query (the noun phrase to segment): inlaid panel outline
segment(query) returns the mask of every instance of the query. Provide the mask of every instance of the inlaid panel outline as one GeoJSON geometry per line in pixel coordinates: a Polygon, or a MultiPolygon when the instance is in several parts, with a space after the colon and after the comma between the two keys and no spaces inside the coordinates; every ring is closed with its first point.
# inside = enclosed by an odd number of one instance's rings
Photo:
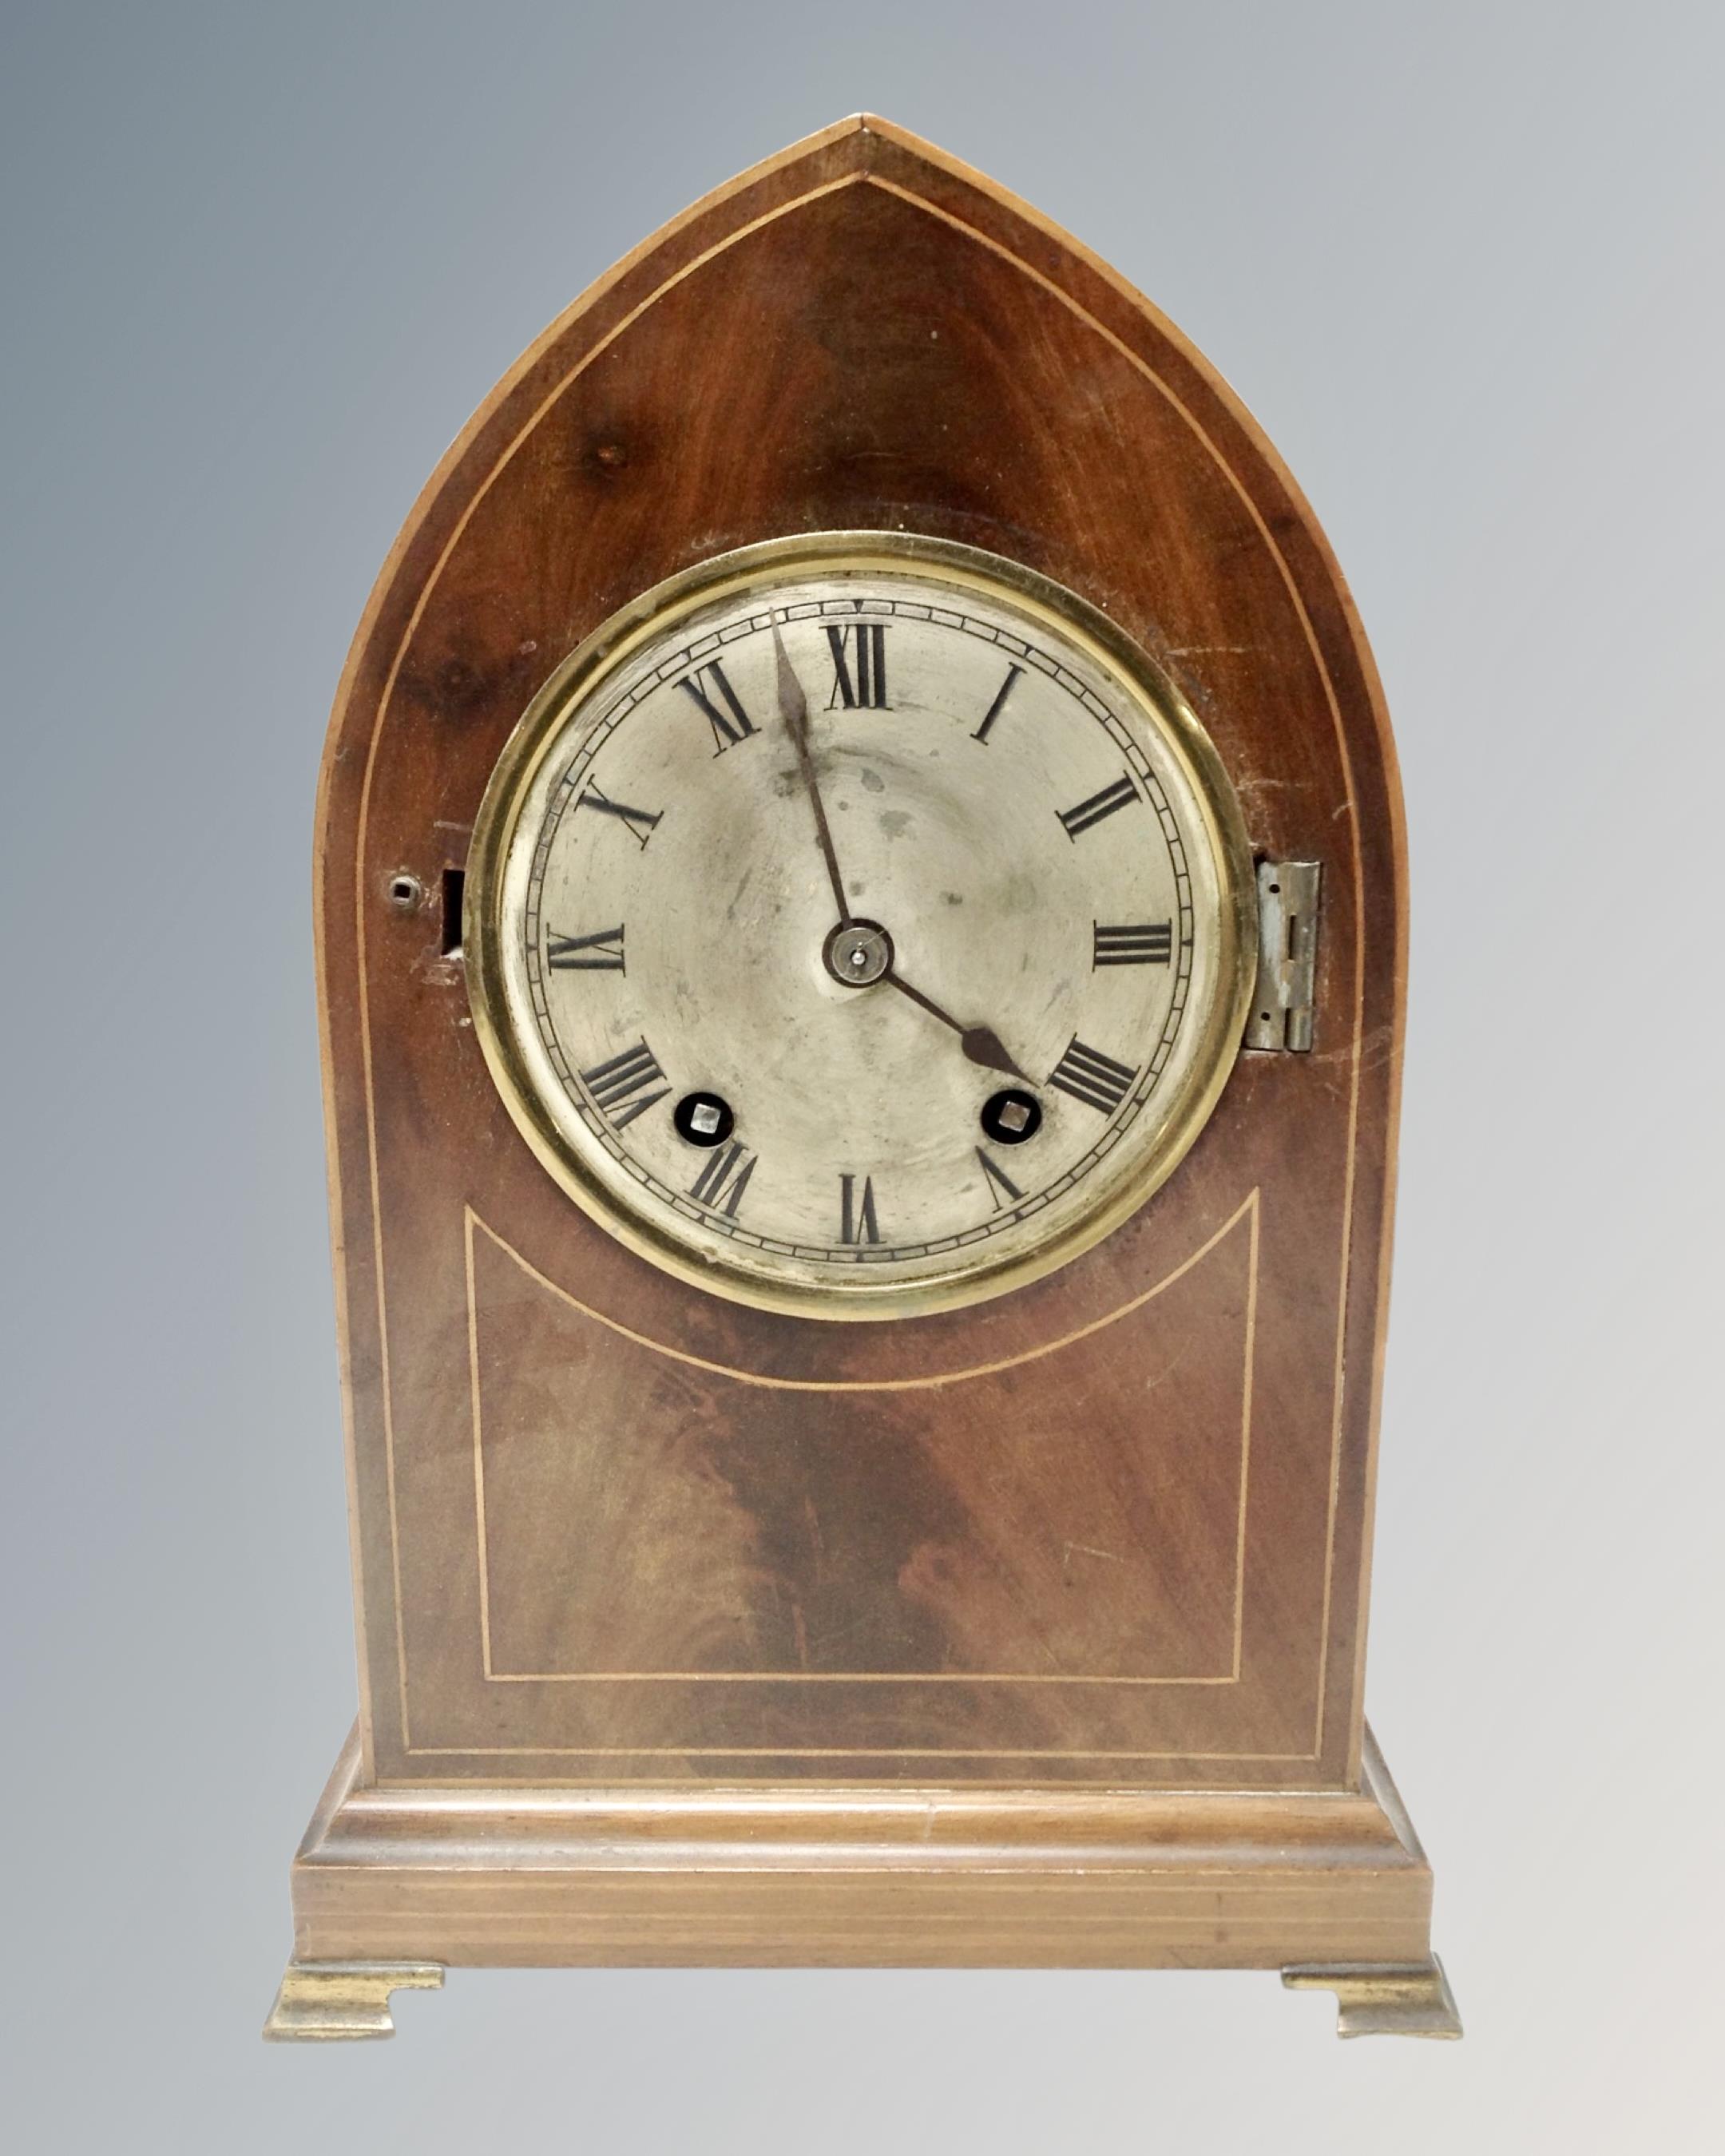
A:
{"type": "MultiPolygon", "coordinates": [[[[922,1376],[880,1380],[819,1380],[774,1377],[715,1362],[652,1338],[591,1307],[539,1270],[469,1204],[463,1212],[480,1632],[484,1680],[489,1683],[897,1684],[965,1686],[1227,1686],[1241,1681],[1260,1241],[1260,1189],[1255,1186],[1227,1219],[1164,1277],[1106,1313],[1049,1342],[989,1363],[922,1376]],[[1247,1229],[1247,1281],[1242,1331],[1241,1405],[1230,1667],[1226,1674],[1203,1676],[1139,1676],[1009,1671],[499,1671],[493,1666],[474,1238],[476,1229],[542,1288],[590,1322],[651,1353],[759,1389],[820,1394],[875,1394],[937,1390],[981,1379],[1045,1358],[1132,1317],[1224,1246],[1244,1220],[1247,1229]]],[[[646,1748],[681,1752],[682,1747],[646,1748]]]]}
{"type": "MultiPolygon", "coordinates": [[[[1177,412],[1245,509],[1282,583],[1329,711],[1346,797],[1336,814],[1357,818],[1353,764],[1335,685],[1296,577],[1255,500],[1197,417],[1144,356],[1033,263],[971,223],[880,175],[856,170],[810,188],[742,223],[684,263],[593,341],[542,397],[470,491],[415,598],[377,695],[366,746],[354,842],[356,892],[365,891],[371,791],[381,742],[402,670],[428,605],[480,504],[547,413],[576,380],[670,291],[765,227],[850,185],[875,185],[952,228],[1016,268],[1108,345],[1177,412]]],[[[1071,1758],[1297,1759],[1321,1757],[1327,1700],[1336,1531],[1342,1459],[1343,1385],[1357,1162],[1366,950],[1364,889],[1355,843],[1349,847],[1354,937],[1347,1152],[1342,1202],[1327,1528],[1312,1749],[1309,1753],[1061,1753],[1071,1758]]],[[[552,1756],[556,1748],[416,1747],[412,1741],[405,1618],[403,1598],[384,1243],[367,963],[367,906],[357,904],[354,927],[368,1178],[401,1751],[404,1756],[552,1756]]],[[[424,501],[437,500],[475,438],[549,351],[627,272],[694,218],[809,151],[802,144],[693,206],[580,295],[525,352],[476,413],[424,490],[424,501]]],[[[1192,350],[1179,332],[1095,256],[1031,208],[917,144],[911,153],[973,184],[1029,228],[1049,233],[1137,310],[1150,330],[1178,352],[1192,350]]],[[[1200,355],[1194,361],[1212,394],[1227,409],[1227,391],[1200,355]]],[[[1281,466],[1248,418],[1245,427],[1272,475],[1281,466]]],[[[358,1539],[355,1543],[356,1582],[362,1609],[367,1606],[358,1539]]],[[[339,1214],[340,1168],[332,1162],[339,1214]]],[[[933,1757],[919,1747],[903,1756],[933,1757]]],[[[347,1337],[345,1306],[337,1317],[347,1337]]]]}

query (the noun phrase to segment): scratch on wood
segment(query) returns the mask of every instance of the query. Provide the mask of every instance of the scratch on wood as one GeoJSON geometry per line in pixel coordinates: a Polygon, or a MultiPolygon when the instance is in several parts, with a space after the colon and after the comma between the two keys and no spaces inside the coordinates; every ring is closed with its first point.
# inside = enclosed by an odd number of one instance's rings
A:
{"type": "Polygon", "coordinates": [[[1070,1581],[1072,1559],[1075,1553],[1086,1554],[1100,1560],[1117,1563],[1124,1563],[1124,1559],[1116,1553],[1092,1546],[1068,1540],[1063,1545],[1062,1577],[1064,1581],[1070,1581]]]}

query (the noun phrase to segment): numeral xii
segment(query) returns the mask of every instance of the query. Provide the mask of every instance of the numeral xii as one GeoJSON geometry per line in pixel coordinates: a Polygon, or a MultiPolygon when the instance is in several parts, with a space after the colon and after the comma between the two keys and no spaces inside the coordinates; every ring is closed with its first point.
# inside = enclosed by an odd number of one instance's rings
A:
{"type": "Polygon", "coordinates": [[[860,623],[849,626],[829,624],[826,629],[834,668],[834,683],[827,709],[842,704],[845,708],[887,708],[885,624],[860,623]]]}

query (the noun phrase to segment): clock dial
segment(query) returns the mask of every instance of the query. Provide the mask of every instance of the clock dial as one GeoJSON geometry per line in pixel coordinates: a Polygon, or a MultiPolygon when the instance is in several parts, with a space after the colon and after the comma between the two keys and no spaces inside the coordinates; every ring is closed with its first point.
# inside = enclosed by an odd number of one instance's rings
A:
{"type": "Polygon", "coordinates": [[[825,1316],[876,1316],[979,1298],[1061,1263],[1118,1224],[1169,1171],[1214,1104],[1237,1047],[1251,963],[1247,866],[1237,810],[1206,737],[1148,662],[1081,601],[995,557],[931,542],[835,534],[732,555],[652,595],[582,649],[536,698],[498,767],[476,829],[470,912],[480,1034],[511,1112],[569,1193],[636,1249],[721,1292],[825,1316]]]}

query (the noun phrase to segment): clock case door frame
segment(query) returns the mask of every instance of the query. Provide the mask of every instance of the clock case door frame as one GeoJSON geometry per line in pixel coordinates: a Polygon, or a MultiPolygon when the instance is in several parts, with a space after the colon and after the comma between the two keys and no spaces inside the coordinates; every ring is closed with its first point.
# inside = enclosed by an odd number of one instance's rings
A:
{"type": "MultiPolygon", "coordinates": [[[[667,1792],[773,1788],[837,1820],[867,1814],[870,1791],[1062,1792],[1076,1818],[1105,1790],[1300,1792],[1344,1844],[1338,1804],[1417,1903],[1430,1875],[1365,1770],[1362,1693],[1365,1603],[1403,1028],[1404,853],[1394,749],[1375,673],[1348,592],[1312,512],[1240,402],[1180,335],[1103,264],[981,176],[886,123],[865,116],[812,137],[701,201],[589,289],[510,370],[441,463],[393,547],[355,639],[332,719],[318,807],[317,942],[362,1679],[359,1732],[319,1847],[346,1801],[410,1809],[429,1790],[506,1808],[523,1788],[604,1794],[650,1835],[667,1792]],[[1259,855],[1323,864],[1314,1050],[1243,1056],[1215,1115],[1166,1191],[1101,1248],[1002,1302],[889,1327],[823,1326],[702,1298],[609,1241],[555,1189],[506,1118],[474,1041],[454,916],[479,795],[517,716],[552,670],[608,613],[711,553],[791,533],[912,526],[1037,569],[1100,607],[1178,682],[1229,767],[1259,855]],[[959,1466],[1054,1355],[1076,1457],[1096,1387],[1115,1448],[1091,1479],[1138,1478],[1113,1521],[1158,1532],[1145,1492],[1202,1441],[1227,1529],[1184,1523],[1145,1576],[1168,1631],[1165,1667],[1135,1647],[1081,1666],[990,1663],[988,1632],[1008,1598],[948,1574],[966,1553],[1046,1594],[1021,1516],[1052,1485],[1046,1460],[1023,1471],[1019,1517],[996,1532],[959,1466]],[[799,1585],[771,1471],[806,1442],[813,1399],[856,1446],[885,1430],[900,1515],[860,1553],[866,1655],[803,1666],[757,1605],[799,1585]],[[553,1499],[564,1460],[543,1425],[589,1399],[603,1416],[578,1485],[588,1506],[624,1459],[728,1483],[727,1509],[691,1506],[688,1538],[600,1564],[577,1633],[559,1629],[571,1553],[604,1556],[592,1509],[574,1540],[545,1542],[531,1482],[485,1507],[535,1448],[553,1499]],[[1202,1364],[1172,1439],[1119,1393],[1120,1377],[1168,1354],[1165,1317],[1183,1294],[1178,1330],[1202,1364]],[[650,1586],[692,1568],[703,1594],[655,1641],[650,1586]],[[744,1643],[709,1622],[713,1580],[741,1576],[744,1643]],[[933,1497],[943,1525],[920,1576],[916,1507],[933,1497]],[[741,1502],[741,1554],[701,1569],[741,1502]],[[593,1629],[624,1605],[621,1641],[593,1629]]],[[[840,1509],[860,1492],[832,1460],[801,1495],[840,1509]]],[[[1067,1577],[1122,1554],[1068,1536],[1067,1577]]],[[[1098,1640],[1118,1639],[1132,1604],[1101,1598],[1098,1640]]],[[[893,1503],[880,1483],[860,1493],[874,1517],[893,1503]]],[[[1425,1920],[1410,1903],[1396,1920],[1404,1945],[1425,1920]]]]}

